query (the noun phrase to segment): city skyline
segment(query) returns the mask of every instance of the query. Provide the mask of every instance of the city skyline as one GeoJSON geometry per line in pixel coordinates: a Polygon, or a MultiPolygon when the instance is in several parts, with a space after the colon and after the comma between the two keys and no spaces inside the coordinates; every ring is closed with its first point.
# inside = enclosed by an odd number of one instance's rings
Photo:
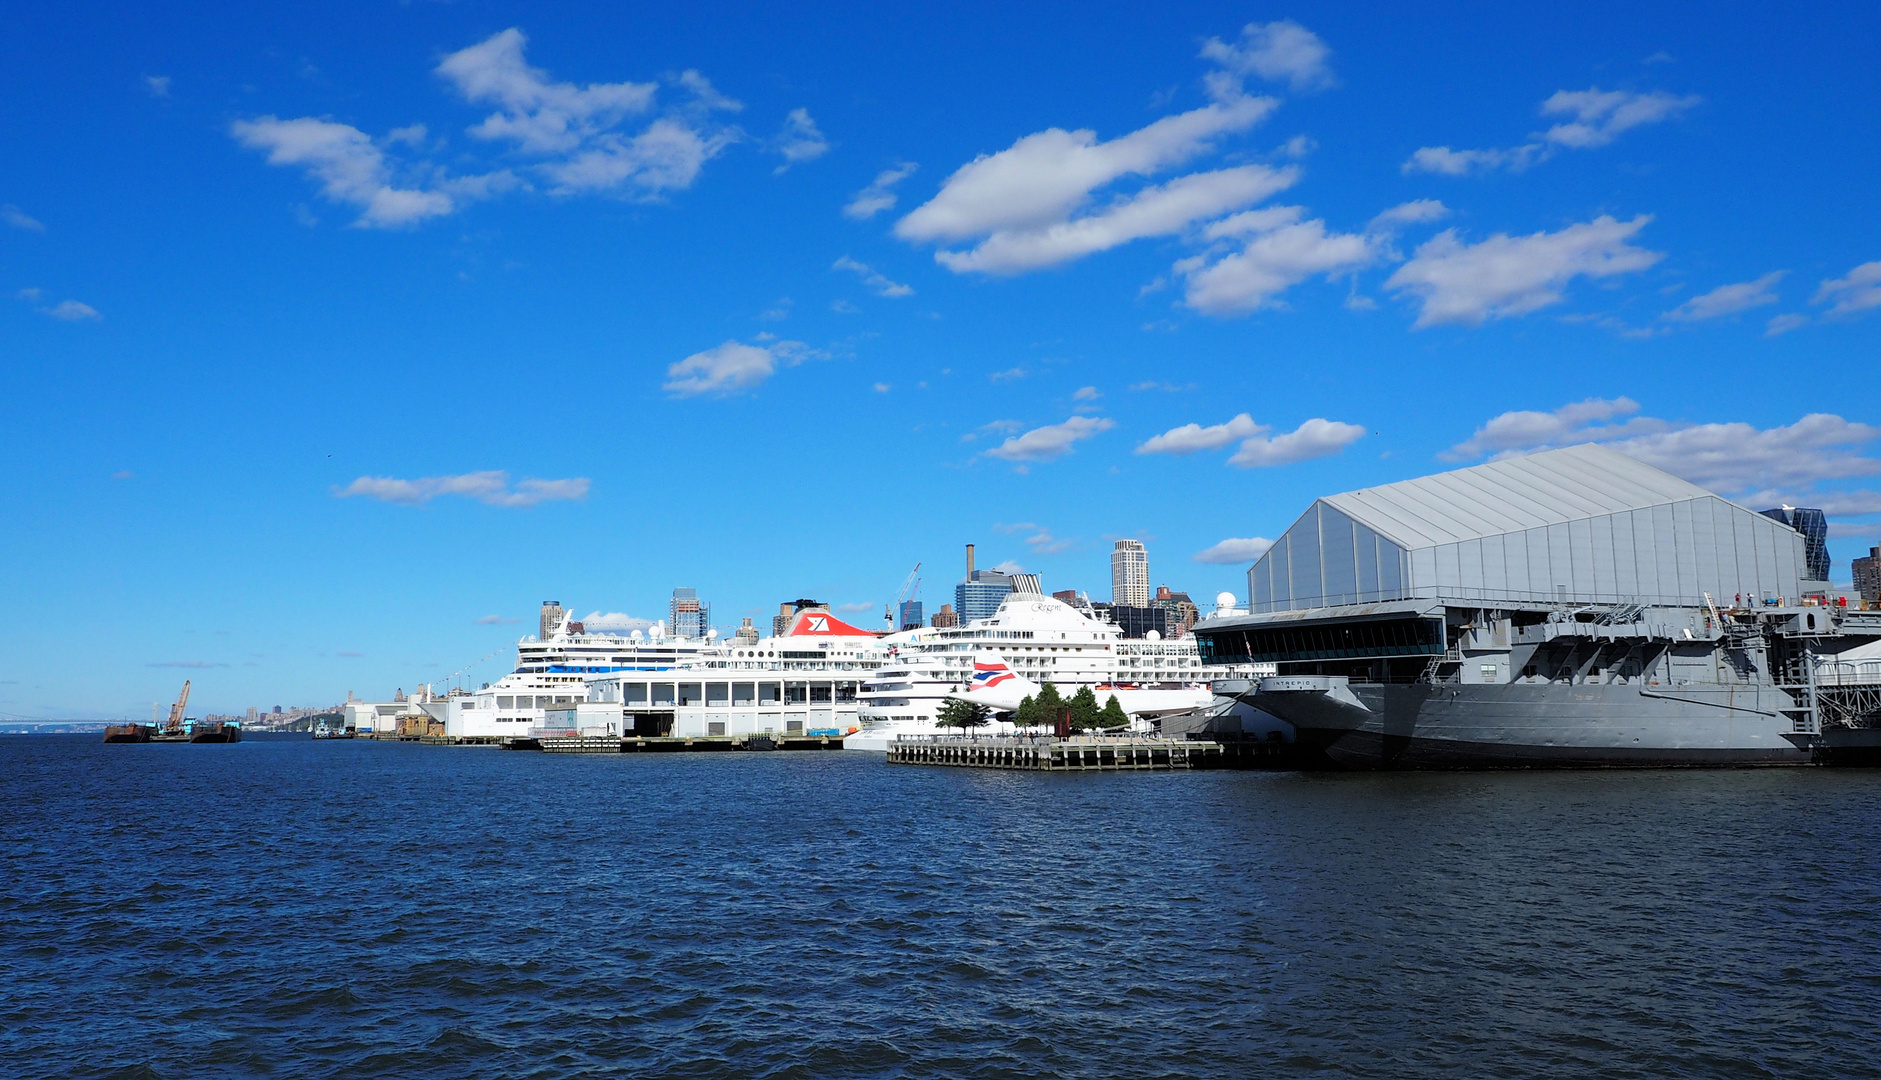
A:
{"type": "Polygon", "coordinates": [[[0,609],[36,614],[0,622],[0,717],[138,716],[192,675],[205,712],[240,712],[250,700],[329,701],[455,675],[486,681],[550,595],[597,630],[670,617],[675,582],[711,599],[721,634],[803,596],[873,629],[914,563],[926,564],[925,612],[951,601],[960,545],[979,543],[983,565],[1041,573],[1048,588],[1103,589],[1104,558],[1122,537],[1152,548],[1151,581],[1211,604],[1316,498],[1580,440],[1605,442],[1752,508],[1823,508],[1835,583],[1881,538],[1881,422],[1868,395],[1881,312],[1881,227],[1860,177],[1874,175],[1880,14],[1866,6],[1787,13],[1777,48],[1764,9],[1728,7],[1707,18],[1637,6],[1489,10],[1447,19],[1344,3],[1301,9],[1206,2],[1130,12],[1055,6],[739,13],[491,3],[326,12],[177,7],[132,29],[109,8],[23,9],[4,43],[8,154],[0,158],[0,336],[13,380],[0,404],[0,448],[8,458],[0,609]],[[51,626],[109,627],[82,656],[51,626]]]}

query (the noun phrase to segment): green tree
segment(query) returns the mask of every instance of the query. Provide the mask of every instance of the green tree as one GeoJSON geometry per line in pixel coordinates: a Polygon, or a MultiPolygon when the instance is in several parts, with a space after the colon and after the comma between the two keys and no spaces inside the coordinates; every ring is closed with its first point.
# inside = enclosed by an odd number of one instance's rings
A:
{"type": "Polygon", "coordinates": [[[1037,727],[1040,723],[1037,705],[1032,697],[1028,695],[1021,699],[1021,703],[1012,715],[1012,721],[1016,727],[1025,728],[1037,727]]]}
{"type": "Polygon", "coordinates": [[[1070,700],[1072,729],[1076,731],[1088,731],[1100,727],[1099,719],[1101,712],[1093,691],[1089,684],[1081,687],[1070,700]]]}
{"type": "Polygon", "coordinates": [[[1047,683],[1042,687],[1038,687],[1038,699],[1033,705],[1038,711],[1038,723],[1043,724],[1052,730],[1057,730],[1057,721],[1059,714],[1065,712],[1065,696],[1059,693],[1053,683],[1047,683]]]}
{"type": "Polygon", "coordinates": [[[986,706],[960,699],[948,698],[941,706],[937,714],[937,724],[944,728],[955,728],[963,731],[969,731],[988,724],[990,711],[986,706]]]}
{"type": "Polygon", "coordinates": [[[1098,718],[1098,725],[1108,731],[1120,730],[1129,726],[1130,718],[1121,707],[1114,693],[1109,698],[1107,703],[1098,718]]]}

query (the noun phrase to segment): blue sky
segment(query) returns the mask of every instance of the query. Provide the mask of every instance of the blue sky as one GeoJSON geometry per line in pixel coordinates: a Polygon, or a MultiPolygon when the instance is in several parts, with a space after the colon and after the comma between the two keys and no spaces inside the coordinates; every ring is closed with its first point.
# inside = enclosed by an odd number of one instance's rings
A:
{"type": "Polygon", "coordinates": [[[139,14],[92,4],[19,10],[0,46],[0,343],[6,512],[0,516],[0,717],[141,715],[189,676],[203,711],[376,696],[463,669],[492,680],[543,598],[617,617],[661,618],[673,585],[697,586],[723,627],[802,595],[846,606],[868,625],[918,560],[929,609],[950,598],[964,544],[1103,598],[1113,538],[1145,539],[1154,580],[1202,597],[1245,589],[1245,565],[1315,497],[1549,445],[1599,438],[1746,502],[1823,505],[1836,523],[1836,577],[1881,534],[1875,359],[1881,332],[1881,239],[1875,194],[1881,22],[1873,7],[1722,7],[1700,20],[1675,5],[1462,5],[1399,15],[1356,4],[752,9],[459,3],[333,5],[317,11],[181,4],[139,14]]]}

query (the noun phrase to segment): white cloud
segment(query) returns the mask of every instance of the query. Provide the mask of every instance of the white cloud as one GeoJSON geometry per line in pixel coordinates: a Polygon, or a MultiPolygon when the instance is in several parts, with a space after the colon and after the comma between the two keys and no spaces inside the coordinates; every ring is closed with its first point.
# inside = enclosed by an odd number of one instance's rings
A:
{"type": "Polygon", "coordinates": [[[154,97],[165,98],[170,98],[172,78],[168,76],[144,76],[145,89],[154,97]]]}
{"type": "Polygon", "coordinates": [[[1329,277],[1369,265],[1380,256],[1373,241],[1365,235],[1329,232],[1321,219],[1276,225],[1278,211],[1251,211],[1236,215],[1210,226],[1206,234],[1214,238],[1236,231],[1256,230],[1237,250],[1208,262],[1208,255],[1179,261],[1174,270],[1186,277],[1185,306],[1214,315],[1233,315],[1276,304],[1278,295],[1309,277],[1322,274],[1329,277]]]}
{"type": "Polygon", "coordinates": [[[1505,168],[1512,172],[1521,172],[1549,156],[1547,150],[1539,144],[1528,144],[1508,149],[1454,150],[1447,146],[1424,147],[1417,150],[1401,165],[1401,171],[1406,174],[1421,172],[1452,176],[1465,176],[1471,173],[1505,168]]]}
{"type": "Polygon", "coordinates": [[[1337,453],[1366,432],[1362,426],[1316,418],[1307,420],[1292,432],[1270,437],[1271,427],[1255,422],[1248,413],[1241,413],[1224,423],[1205,427],[1195,423],[1179,426],[1145,441],[1136,448],[1136,454],[1183,454],[1220,449],[1238,441],[1240,445],[1227,464],[1245,468],[1265,467],[1296,463],[1337,453]]]}
{"type": "Polygon", "coordinates": [[[1318,146],[1317,142],[1308,136],[1301,134],[1291,138],[1279,148],[1279,153],[1295,159],[1303,158],[1311,154],[1318,146]]]}
{"type": "Polygon", "coordinates": [[[1834,301],[1827,314],[1831,316],[1846,316],[1859,314],[1881,306],[1881,261],[1874,261],[1855,266],[1845,278],[1823,281],[1811,303],[1819,304],[1834,301]]]}
{"type": "Polygon", "coordinates": [[[630,82],[591,84],[583,88],[567,82],[550,82],[545,71],[529,66],[524,57],[527,37],[514,27],[443,58],[435,72],[453,85],[469,103],[495,103],[500,109],[469,130],[476,138],[511,141],[522,151],[538,154],[569,154],[631,116],[652,109],[658,84],[630,82]]]}
{"type": "Polygon", "coordinates": [[[28,215],[14,204],[0,205],[0,221],[4,221],[8,225],[21,230],[44,233],[46,229],[42,223],[28,215]]]}
{"type": "Polygon", "coordinates": [[[1612,442],[1616,449],[1704,486],[1729,492],[1768,487],[1797,490],[1823,480],[1881,475],[1881,460],[1861,456],[1855,449],[1881,437],[1881,428],[1821,413],[1806,415],[1793,424],[1763,430],[1742,422],[1693,425],[1612,442]]]}
{"type": "Polygon", "coordinates": [[[1061,553],[1075,546],[1077,540],[1056,537],[1047,529],[1036,526],[1028,526],[1037,531],[1023,539],[1034,555],[1051,555],[1061,553]]]}
{"type": "Polygon", "coordinates": [[[915,293],[911,286],[895,282],[864,264],[846,255],[841,257],[832,265],[832,269],[852,271],[860,277],[866,286],[880,296],[894,298],[906,297],[915,293]]]}
{"type": "Polygon", "coordinates": [[[1212,149],[1217,138],[1252,128],[1276,108],[1274,99],[1241,96],[1163,119],[1116,139],[1100,143],[1093,131],[1053,128],[1021,138],[1005,151],[979,157],[954,172],[934,197],[901,219],[894,230],[902,239],[919,242],[954,242],[981,237],[978,247],[965,253],[942,251],[936,256],[952,268],[1016,271],[1068,260],[1140,237],[1176,231],[1197,219],[1257,201],[1295,181],[1296,172],[1251,166],[1178,179],[1122,199],[1094,213],[1075,219],[1097,190],[1127,176],[1152,176],[1212,149]]]}
{"type": "Polygon", "coordinates": [[[859,613],[873,610],[877,605],[872,601],[846,603],[837,605],[836,611],[847,613],[859,613]]]}
{"type": "Polygon", "coordinates": [[[444,495],[457,495],[476,499],[489,505],[508,507],[528,507],[547,501],[578,500],[585,498],[590,488],[590,480],[586,478],[548,480],[529,478],[510,486],[507,471],[492,470],[458,475],[408,479],[362,476],[343,489],[335,489],[334,496],[343,498],[359,496],[408,505],[422,504],[444,495]]]}
{"type": "Polygon", "coordinates": [[[1180,426],[1145,441],[1136,448],[1136,454],[1186,454],[1207,450],[1216,450],[1235,442],[1256,436],[1269,429],[1254,422],[1249,414],[1243,413],[1224,423],[1205,427],[1195,422],[1180,426]]]}
{"type": "Polygon", "coordinates": [[[870,184],[855,194],[843,210],[844,215],[857,220],[865,220],[884,210],[891,209],[896,205],[897,196],[890,190],[917,170],[917,164],[905,162],[879,173],[870,184]]]}
{"type": "Polygon", "coordinates": [[[1251,23],[1243,28],[1238,39],[1232,45],[1212,37],[1205,42],[1201,55],[1240,75],[1255,75],[1270,81],[1287,83],[1296,93],[1318,90],[1338,85],[1329,65],[1330,50],[1316,34],[1290,19],[1265,24],[1251,23]]]}
{"type": "Polygon", "coordinates": [[[1368,227],[1373,232],[1391,231],[1401,226],[1430,223],[1448,217],[1451,212],[1441,201],[1433,199],[1418,199],[1394,206],[1374,216],[1368,227]]]}
{"type": "Polygon", "coordinates": [[[780,364],[793,365],[809,354],[801,342],[781,341],[763,347],[742,344],[734,340],[728,340],[720,345],[692,355],[670,366],[663,389],[677,397],[705,395],[725,396],[760,383],[772,375],[780,364]]]}
{"type": "Polygon", "coordinates": [[[401,227],[455,211],[459,199],[479,198],[516,184],[508,172],[454,179],[435,173],[406,180],[407,186],[399,186],[384,152],[365,133],[349,125],[306,117],[284,121],[267,115],[251,121],[236,121],[230,128],[235,139],[249,148],[266,151],[269,164],[304,167],[329,201],[361,207],[362,214],[355,224],[364,227],[401,227]]]}
{"type": "Polygon", "coordinates": [[[1661,91],[1638,93],[1623,91],[1602,91],[1595,87],[1585,91],[1558,91],[1542,103],[1541,111],[1544,116],[1572,116],[1572,120],[1550,128],[1542,136],[1551,143],[1581,149],[1607,145],[1619,134],[1632,128],[1669,119],[1699,104],[1702,99],[1694,95],[1680,96],[1661,91]]]}
{"type": "Polygon", "coordinates": [[[888,393],[892,388],[890,384],[879,382],[875,382],[871,388],[878,393],[888,393]]]}
{"type": "Polygon", "coordinates": [[[1862,456],[1859,449],[1881,438],[1881,428],[1822,413],[1810,414],[1791,424],[1764,429],[1742,422],[1691,424],[1637,416],[1620,425],[1603,423],[1638,410],[1637,404],[1626,398],[1609,400],[1592,399],[1549,413],[1504,413],[1479,428],[1475,436],[1445,456],[1507,458],[1565,445],[1597,441],[1702,486],[1727,493],[1757,492],[1756,498],[1768,502],[1782,501],[1787,490],[1789,501],[1814,506],[1824,497],[1801,494],[1820,481],[1881,475],[1881,459],[1862,456]]]}
{"type": "Polygon", "coordinates": [[[1085,386],[1075,390],[1072,396],[1075,401],[1095,401],[1103,395],[1095,386],[1085,386]]]}
{"type": "Polygon", "coordinates": [[[1587,442],[1639,433],[1643,430],[1662,430],[1666,425],[1662,422],[1639,417],[1616,426],[1608,422],[1637,413],[1640,407],[1636,401],[1623,396],[1613,399],[1592,398],[1563,406],[1551,412],[1521,410],[1502,413],[1478,428],[1470,439],[1453,447],[1443,457],[1453,460],[1467,460],[1486,455],[1498,455],[1511,450],[1587,442]]]}
{"type": "Polygon", "coordinates": [[[1009,574],[1025,573],[1025,568],[1015,560],[1005,560],[995,565],[992,569],[1000,573],[1009,574]]]}
{"type": "Polygon", "coordinates": [[[547,163],[541,168],[556,184],[550,189],[558,195],[617,190],[630,186],[648,195],[689,187],[707,161],[736,139],[734,134],[723,131],[707,136],[681,120],[665,118],[652,122],[643,132],[628,138],[611,132],[596,136],[588,147],[564,160],[547,163]]]}
{"type": "Polygon", "coordinates": [[[1225,539],[1192,556],[1195,562],[1214,564],[1241,564],[1254,562],[1272,546],[1273,540],[1261,537],[1225,539]]]}
{"type": "Polygon", "coordinates": [[[1024,378],[1028,373],[1024,367],[1015,367],[988,374],[989,380],[996,383],[1013,381],[1024,378]]]}
{"type": "MultiPolygon", "coordinates": [[[[682,99],[636,131],[624,128],[629,120],[653,113],[659,88],[656,83],[557,83],[524,60],[525,36],[514,27],[445,57],[434,70],[467,101],[498,107],[468,132],[479,140],[504,143],[517,154],[534,159],[527,168],[547,178],[554,193],[617,192],[648,198],[691,185],[705,162],[744,136],[737,128],[717,123],[713,114],[743,107],[715,90],[704,77],[689,69],[671,80],[682,92],[682,99]]],[[[287,120],[266,116],[232,125],[233,135],[246,146],[267,151],[271,164],[304,166],[330,200],[363,208],[358,225],[380,227],[410,225],[459,210],[464,203],[526,185],[509,169],[456,177],[434,161],[395,162],[384,150],[402,144],[421,152],[429,130],[421,123],[395,129],[377,143],[351,125],[309,117],[287,120]]]]}
{"type": "Polygon", "coordinates": [[[830,144],[820,131],[806,108],[796,108],[789,113],[781,131],[772,143],[773,147],[786,160],[774,171],[780,174],[793,165],[818,159],[829,150],[830,144]]]}
{"type": "Polygon", "coordinates": [[[1019,273],[1070,261],[1139,239],[1179,233],[1194,223],[1260,201],[1296,182],[1299,173],[1291,167],[1277,170],[1259,164],[1192,174],[1145,188],[1098,211],[1035,229],[997,229],[969,251],[937,251],[937,260],[955,272],[1019,273]]]}
{"type": "Polygon", "coordinates": [[[1533,141],[1505,149],[1455,150],[1447,146],[1420,147],[1400,167],[1405,174],[1420,172],[1454,176],[1504,169],[1517,173],[1549,159],[1557,148],[1588,149],[1607,145],[1625,130],[1670,119],[1700,103],[1701,98],[1662,92],[1601,91],[1597,87],[1584,91],[1558,91],[1540,104],[1539,113],[1545,117],[1564,116],[1573,118],[1530,137],[1533,141]]]}
{"type": "Polygon", "coordinates": [[[1775,337],[1808,324],[1811,320],[1806,316],[1794,313],[1787,313],[1774,316],[1766,323],[1765,337],[1775,337]]]}
{"type": "Polygon", "coordinates": [[[520,621],[518,618],[506,617],[499,615],[492,614],[480,617],[474,620],[474,625],[495,625],[516,623],[520,621]]]}
{"type": "Polygon", "coordinates": [[[985,451],[986,455],[1004,460],[1025,462],[1050,460],[1070,452],[1075,442],[1093,437],[1116,426],[1115,422],[1107,418],[1075,416],[1062,423],[1039,427],[1007,439],[1001,445],[985,451]]]}
{"type": "Polygon", "coordinates": [[[41,309],[45,314],[63,321],[98,321],[103,318],[98,311],[89,305],[75,300],[68,299],[48,308],[41,309]]]}
{"type": "Polygon", "coordinates": [[[1690,322],[1713,319],[1753,308],[1777,303],[1779,299],[1772,290],[1787,272],[1778,270],[1748,282],[1724,285],[1689,300],[1661,316],[1664,320],[1690,322]]]}
{"type": "Polygon", "coordinates": [[[601,612],[597,610],[576,621],[582,622],[584,630],[590,631],[624,633],[636,630],[646,630],[654,625],[652,620],[636,617],[620,612],[601,612]]]}
{"type": "Polygon", "coordinates": [[[1387,287],[1417,297],[1423,306],[1414,325],[1420,328],[1445,323],[1481,324],[1484,320],[1521,315],[1561,301],[1564,287],[1576,276],[1600,278],[1647,269],[1663,256],[1628,243],[1652,218],[1643,214],[1626,223],[1604,215],[1590,222],[1575,224],[1553,233],[1543,232],[1517,238],[1499,233],[1478,244],[1465,244],[1449,229],[1419,246],[1413,259],[1397,269],[1386,283],[1387,287]]]}
{"type": "Polygon", "coordinates": [[[1296,463],[1336,454],[1365,434],[1366,429],[1359,425],[1314,418],[1304,422],[1292,432],[1271,437],[1257,436],[1244,441],[1237,452],[1229,459],[1228,464],[1244,468],[1270,467],[1296,463]]]}

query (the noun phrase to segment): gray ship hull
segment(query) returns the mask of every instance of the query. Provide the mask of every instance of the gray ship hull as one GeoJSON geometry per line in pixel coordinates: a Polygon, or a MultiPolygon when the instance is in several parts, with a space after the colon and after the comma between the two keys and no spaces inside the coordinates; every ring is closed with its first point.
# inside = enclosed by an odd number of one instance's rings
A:
{"type": "Polygon", "coordinates": [[[1348,684],[1342,677],[1286,677],[1265,679],[1248,702],[1294,725],[1300,740],[1320,748],[1336,764],[1354,769],[1412,769],[1743,766],[1809,763],[1808,737],[1796,735],[1793,721],[1779,709],[1792,705],[1789,696],[1771,686],[1662,688],[1633,685],[1502,684],[1498,685],[1348,684]]]}

